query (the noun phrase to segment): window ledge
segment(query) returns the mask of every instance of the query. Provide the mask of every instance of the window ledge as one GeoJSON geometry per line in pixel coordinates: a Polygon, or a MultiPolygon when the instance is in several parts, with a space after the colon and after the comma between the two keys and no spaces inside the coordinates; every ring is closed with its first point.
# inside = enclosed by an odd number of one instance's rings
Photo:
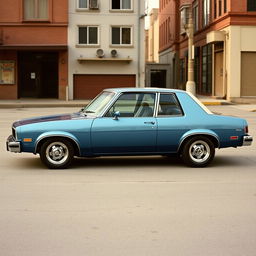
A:
{"type": "Polygon", "coordinates": [[[74,47],[79,48],[98,48],[101,46],[99,45],[92,45],[80,44],[76,44],[76,46],[74,47]]]}
{"type": "Polygon", "coordinates": [[[106,58],[102,57],[104,58],[78,58],[77,61],[81,63],[86,62],[125,62],[129,63],[134,59],[128,58],[106,58]]]}
{"type": "Polygon", "coordinates": [[[108,47],[113,48],[134,48],[134,46],[132,45],[114,45],[112,44],[108,47]]]}
{"type": "Polygon", "coordinates": [[[135,11],[132,9],[115,9],[117,10],[113,9],[110,9],[109,12],[114,13],[132,13],[135,11]]]}
{"type": "Polygon", "coordinates": [[[85,9],[81,8],[76,8],[76,12],[99,12],[100,11],[99,7],[98,9],[94,9],[84,8],[85,9]]]}
{"type": "Polygon", "coordinates": [[[24,20],[21,22],[26,23],[51,23],[51,21],[49,20],[44,20],[36,19],[32,19],[30,20],[24,20]]]}

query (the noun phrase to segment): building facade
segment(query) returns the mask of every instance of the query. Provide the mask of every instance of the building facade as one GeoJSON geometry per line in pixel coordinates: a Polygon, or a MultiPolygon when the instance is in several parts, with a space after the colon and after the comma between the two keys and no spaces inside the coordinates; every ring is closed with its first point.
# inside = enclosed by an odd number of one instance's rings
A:
{"type": "Polygon", "coordinates": [[[160,62],[167,62],[171,64],[173,78],[171,87],[176,88],[185,89],[187,77],[187,62],[188,56],[186,26],[190,10],[191,10],[193,15],[194,35],[194,69],[197,94],[214,96],[230,100],[234,100],[243,97],[247,97],[256,96],[256,88],[253,75],[256,62],[256,44],[254,43],[256,38],[256,2],[252,0],[233,1],[229,0],[181,0],[177,1],[171,0],[166,1],[160,0],[160,62]]]}
{"type": "Polygon", "coordinates": [[[144,1],[140,0],[72,0],[69,6],[69,25],[68,34],[69,56],[69,99],[90,99],[99,93],[102,89],[112,87],[143,87],[145,83],[145,68],[144,37],[144,1]]]}
{"type": "Polygon", "coordinates": [[[68,10],[68,4],[67,0],[16,0],[8,1],[0,0],[0,95],[0,99],[13,99],[33,97],[34,98],[49,98],[66,99],[66,89],[68,81],[68,77],[67,69],[68,65],[67,42],[68,10]]]}
{"type": "Polygon", "coordinates": [[[146,61],[152,63],[158,63],[159,61],[159,53],[158,55],[159,49],[159,25],[158,12],[158,8],[154,8],[150,11],[149,16],[149,27],[147,31],[148,31],[147,45],[146,54],[147,56],[146,61]]]}

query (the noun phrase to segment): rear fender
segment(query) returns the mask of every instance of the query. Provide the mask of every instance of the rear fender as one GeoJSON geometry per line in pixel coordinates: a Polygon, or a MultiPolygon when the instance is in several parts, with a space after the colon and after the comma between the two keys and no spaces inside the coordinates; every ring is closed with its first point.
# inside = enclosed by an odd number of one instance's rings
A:
{"type": "Polygon", "coordinates": [[[202,135],[203,136],[211,137],[215,140],[213,141],[216,148],[220,148],[220,141],[218,136],[214,131],[206,129],[195,129],[187,132],[182,136],[179,142],[178,152],[180,150],[184,142],[189,138],[194,136],[198,136],[202,135]]]}

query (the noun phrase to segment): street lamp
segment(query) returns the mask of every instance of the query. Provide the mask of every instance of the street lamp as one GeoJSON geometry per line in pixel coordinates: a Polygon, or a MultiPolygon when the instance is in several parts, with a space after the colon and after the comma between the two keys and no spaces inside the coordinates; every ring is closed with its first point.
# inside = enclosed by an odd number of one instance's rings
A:
{"type": "Polygon", "coordinates": [[[189,10],[189,16],[188,23],[186,26],[186,33],[188,37],[188,79],[186,85],[186,90],[194,95],[196,95],[196,85],[194,79],[194,57],[192,53],[193,49],[193,45],[194,29],[192,15],[192,7],[190,7],[189,10]]]}

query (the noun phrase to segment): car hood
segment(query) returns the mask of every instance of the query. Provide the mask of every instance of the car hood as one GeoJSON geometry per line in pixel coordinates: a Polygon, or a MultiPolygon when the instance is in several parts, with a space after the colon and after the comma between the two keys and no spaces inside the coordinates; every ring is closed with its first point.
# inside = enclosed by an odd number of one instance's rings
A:
{"type": "Polygon", "coordinates": [[[55,115],[36,117],[34,118],[24,119],[14,122],[13,125],[14,128],[25,125],[37,123],[46,122],[59,121],[68,120],[87,119],[91,119],[94,117],[84,115],[84,114],[80,112],[76,112],[78,113],[66,114],[55,115]]]}

